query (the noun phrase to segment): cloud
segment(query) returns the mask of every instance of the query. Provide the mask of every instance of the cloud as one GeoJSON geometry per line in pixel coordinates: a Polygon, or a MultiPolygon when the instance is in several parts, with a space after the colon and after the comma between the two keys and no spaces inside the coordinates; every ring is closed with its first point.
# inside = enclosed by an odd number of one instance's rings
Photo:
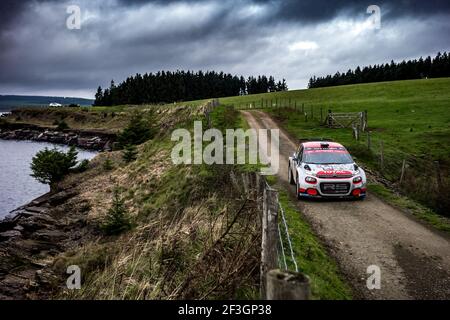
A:
{"type": "Polygon", "coordinates": [[[289,50],[292,51],[298,51],[315,50],[319,48],[319,46],[316,42],[312,41],[299,41],[288,45],[289,50]]]}
{"type": "Polygon", "coordinates": [[[106,86],[113,77],[118,82],[135,73],[153,72],[164,69],[219,70],[245,75],[272,74],[278,78],[286,78],[291,89],[305,87],[309,76],[327,74],[361,65],[386,62],[392,59],[413,58],[449,49],[450,29],[447,22],[450,15],[445,4],[438,1],[436,8],[414,1],[398,1],[382,12],[382,28],[375,31],[367,20],[366,8],[357,1],[333,1],[332,6],[323,0],[285,1],[241,0],[219,1],[208,0],[182,1],[109,0],[103,1],[82,0],[68,1],[35,0],[16,5],[8,0],[0,5],[1,13],[5,2],[17,13],[0,34],[0,93],[74,94],[92,97],[98,85],[106,86]],[[79,4],[82,14],[82,30],[68,30],[65,25],[67,17],[66,8],[68,4],[79,4]],[[412,10],[408,3],[416,3],[416,9],[412,10]],[[422,12],[415,12],[419,5],[422,12]]]}

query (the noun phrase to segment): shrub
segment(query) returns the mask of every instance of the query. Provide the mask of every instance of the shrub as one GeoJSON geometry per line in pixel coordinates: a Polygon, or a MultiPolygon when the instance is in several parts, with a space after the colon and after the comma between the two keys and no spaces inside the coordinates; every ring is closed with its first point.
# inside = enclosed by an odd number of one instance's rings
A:
{"type": "Polygon", "coordinates": [[[129,123],[125,129],[120,133],[117,140],[119,144],[119,146],[123,148],[127,145],[138,145],[154,137],[155,131],[147,120],[144,119],[142,113],[137,112],[133,114],[133,115],[129,123]]]}
{"type": "Polygon", "coordinates": [[[137,153],[136,146],[132,145],[133,144],[129,144],[127,145],[126,145],[124,150],[123,151],[123,156],[122,154],[123,160],[127,163],[129,163],[137,159],[137,153]]]}
{"type": "Polygon", "coordinates": [[[109,158],[105,160],[103,164],[103,169],[106,171],[111,171],[114,167],[112,162],[109,158]]]}
{"type": "Polygon", "coordinates": [[[67,129],[69,129],[69,127],[67,123],[63,120],[61,121],[57,124],[57,128],[55,128],[59,131],[63,131],[67,129]]]}
{"type": "Polygon", "coordinates": [[[108,235],[116,235],[121,233],[127,230],[131,229],[131,223],[126,210],[124,206],[124,202],[120,195],[119,189],[117,187],[114,189],[112,205],[108,212],[106,217],[101,227],[104,233],[108,235]]]}
{"type": "Polygon", "coordinates": [[[77,152],[74,147],[71,147],[67,153],[62,152],[55,148],[51,149],[46,148],[36,153],[36,155],[32,158],[31,167],[32,172],[31,176],[43,184],[49,184],[52,191],[56,189],[56,184],[64,178],[77,163],[77,152]]]}

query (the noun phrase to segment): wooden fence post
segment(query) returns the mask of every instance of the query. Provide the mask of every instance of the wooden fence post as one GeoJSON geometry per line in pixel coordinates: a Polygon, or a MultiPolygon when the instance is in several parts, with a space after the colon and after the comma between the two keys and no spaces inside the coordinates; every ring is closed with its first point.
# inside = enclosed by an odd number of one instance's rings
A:
{"type": "Polygon", "coordinates": [[[266,288],[267,292],[266,299],[269,300],[309,300],[311,296],[310,283],[309,277],[301,273],[298,273],[286,271],[282,271],[278,269],[273,269],[275,270],[270,270],[267,274],[267,279],[266,288]]]}
{"type": "Polygon", "coordinates": [[[302,113],[304,113],[304,103],[302,103],[302,113]]]}
{"type": "Polygon", "coordinates": [[[366,109],[364,112],[364,122],[363,131],[366,131],[368,127],[368,112],[366,109]]]}
{"type": "Polygon", "coordinates": [[[277,244],[278,238],[278,196],[276,190],[265,188],[264,192],[263,201],[262,234],[261,266],[260,279],[261,295],[262,299],[266,299],[266,275],[271,270],[277,268],[278,260],[277,244]]]}
{"type": "Polygon", "coordinates": [[[368,149],[370,152],[371,148],[371,140],[370,131],[367,131],[367,143],[368,149]]]}
{"type": "Polygon", "coordinates": [[[333,124],[332,112],[330,108],[328,111],[328,123],[327,123],[329,128],[331,128],[333,124]]]}
{"type": "Polygon", "coordinates": [[[400,179],[399,184],[401,185],[403,181],[404,176],[406,167],[406,159],[404,159],[402,163],[402,166],[400,179]]]}

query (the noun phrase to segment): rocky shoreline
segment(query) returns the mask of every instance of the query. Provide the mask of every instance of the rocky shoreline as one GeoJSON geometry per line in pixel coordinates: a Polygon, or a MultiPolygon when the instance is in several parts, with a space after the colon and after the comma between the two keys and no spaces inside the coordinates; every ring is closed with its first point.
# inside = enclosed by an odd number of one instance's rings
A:
{"type": "Polygon", "coordinates": [[[0,267],[0,300],[7,299],[22,299],[47,298],[55,284],[61,282],[59,278],[65,271],[55,272],[51,257],[55,257],[60,253],[86,240],[91,231],[86,222],[87,212],[84,208],[87,203],[79,203],[73,199],[77,194],[73,187],[54,193],[48,193],[15,210],[8,216],[0,221],[0,267]]]}
{"type": "MultiPolygon", "coordinates": [[[[4,218],[0,220],[0,283],[0,300],[7,299],[33,299],[38,295],[43,298],[48,294],[47,290],[55,286],[50,284],[55,281],[55,273],[51,266],[42,261],[49,257],[55,256],[76,244],[84,241],[91,232],[90,228],[86,228],[86,221],[87,213],[84,208],[88,205],[77,201],[71,203],[71,199],[77,195],[75,188],[69,187],[54,193],[49,192],[12,211],[4,218]]],[[[26,140],[68,145],[90,150],[103,151],[111,151],[117,135],[103,132],[80,130],[70,130],[58,131],[52,128],[38,126],[29,124],[1,123],[0,130],[0,139],[9,140],[26,140]]]]}
{"type": "Polygon", "coordinates": [[[9,140],[26,140],[52,143],[68,145],[90,150],[103,151],[111,151],[116,138],[116,134],[95,131],[77,130],[68,129],[63,131],[59,131],[52,128],[36,126],[37,125],[24,124],[8,123],[2,125],[0,128],[0,139],[9,140]]]}

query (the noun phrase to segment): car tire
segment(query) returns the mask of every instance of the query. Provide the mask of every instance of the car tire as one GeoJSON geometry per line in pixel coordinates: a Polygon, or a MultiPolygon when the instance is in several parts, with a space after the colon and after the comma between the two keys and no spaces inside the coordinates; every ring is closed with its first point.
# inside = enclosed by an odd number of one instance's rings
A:
{"type": "Polygon", "coordinates": [[[296,195],[298,200],[302,199],[301,198],[301,194],[299,192],[299,187],[298,183],[299,179],[298,180],[298,176],[297,174],[297,179],[295,183],[296,189],[296,195]]]}
{"type": "Polygon", "coordinates": [[[288,180],[291,185],[295,185],[296,184],[293,178],[291,168],[289,165],[288,172],[288,180]]]}

